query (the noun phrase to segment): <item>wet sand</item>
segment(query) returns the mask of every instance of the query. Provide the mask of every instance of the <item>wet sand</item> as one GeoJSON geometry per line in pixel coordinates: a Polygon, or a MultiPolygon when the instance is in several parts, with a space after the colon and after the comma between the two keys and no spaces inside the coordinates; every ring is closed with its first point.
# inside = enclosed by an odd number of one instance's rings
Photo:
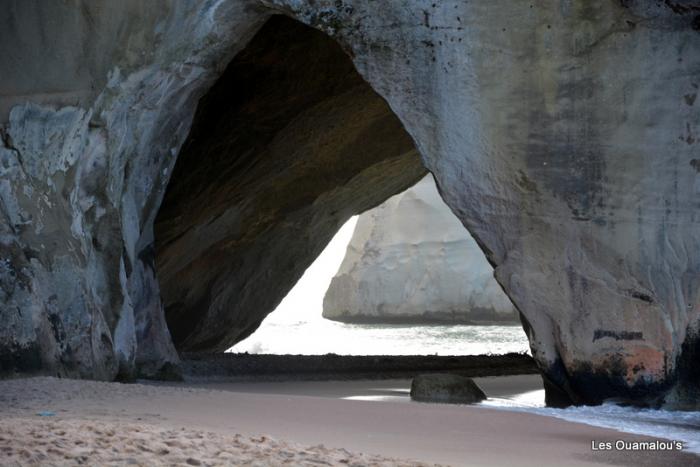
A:
{"type": "Polygon", "coordinates": [[[219,379],[227,381],[264,381],[339,380],[411,378],[418,374],[430,372],[446,372],[459,374],[470,377],[533,374],[539,373],[535,363],[531,356],[524,354],[512,353],[501,355],[471,355],[449,356],[427,355],[338,355],[334,354],[316,355],[282,355],[235,353],[225,353],[184,354],[181,365],[182,375],[186,381],[201,381],[210,382],[219,379]]]}
{"type": "MultiPolygon", "coordinates": [[[[420,465],[418,461],[451,465],[516,466],[577,465],[700,465],[700,457],[684,452],[593,452],[590,441],[651,439],[532,414],[503,411],[477,407],[414,403],[386,400],[380,402],[339,398],[337,394],[362,392],[361,384],[376,385],[377,381],[340,383],[335,385],[316,383],[314,391],[287,383],[258,383],[233,383],[226,389],[219,384],[208,387],[106,383],[45,378],[0,381],[0,452],[4,460],[19,460],[21,465],[76,465],[80,459],[92,465],[125,465],[129,460],[145,465],[316,465],[420,465]],[[42,410],[56,414],[48,417],[37,416],[42,410]]],[[[521,390],[533,381],[517,381],[522,376],[509,381],[495,380],[489,384],[504,391],[521,390]]],[[[389,381],[377,388],[384,391],[402,387],[389,381]]]]}
{"type": "MultiPolygon", "coordinates": [[[[270,394],[319,397],[339,399],[376,401],[411,402],[410,393],[411,379],[401,379],[361,380],[325,381],[302,381],[256,382],[244,381],[240,382],[222,381],[188,383],[187,387],[191,387],[256,394],[270,394]]],[[[513,399],[525,393],[543,390],[542,382],[539,375],[520,375],[489,377],[478,377],[473,379],[489,397],[513,399]]],[[[166,385],[171,383],[154,383],[166,385]]]]}

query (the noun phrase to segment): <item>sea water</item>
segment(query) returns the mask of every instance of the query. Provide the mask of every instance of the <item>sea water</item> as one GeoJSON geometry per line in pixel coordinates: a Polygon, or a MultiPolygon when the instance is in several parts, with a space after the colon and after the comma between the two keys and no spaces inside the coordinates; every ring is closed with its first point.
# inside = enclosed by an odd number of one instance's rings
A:
{"type": "MultiPolygon", "coordinates": [[[[598,406],[589,406],[571,407],[564,409],[547,408],[544,404],[544,390],[538,390],[518,395],[509,399],[491,398],[480,404],[483,406],[498,409],[520,411],[555,417],[569,421],[641,435],[684,442],[684,450],[700,454],[700,411],[673,411],[650,409],[642,409],[628,406],[624,407],[609,402],[598,406]]],[[[624,440],[622,433],[619,438],[624,440]]]]}
{"type": "Polygon", "coordinates": [[[430,325],[426,326],[406,325],[370,325],[348,324],[327,320],[322,317],[324,295],[343,258],[357,220],[356,215],[346,223],[273,312],[267,316],[255,333],[229,350],[233,352],[316,355],[330,353],[342,355],[455,355],[500,354],[511,352],[529,352],[529,346],[524,332],[519,324],[503,326],[430,325]]]}
{"type": "Polygon", "coordinates": [[[425,326],[407,325],[369,325],[340,323],[319,318],[286,322],[280,322],[274,319],[264,322],[253,335],[231,348],[231,352],[245,352],[257,354],[296,354],[317,355],[331,353],[342,355],[465,355],[502,354],[512,352],[529,352],[528,342],[521,326],[517,325],[502,326],[436,325],[425,326]]]}

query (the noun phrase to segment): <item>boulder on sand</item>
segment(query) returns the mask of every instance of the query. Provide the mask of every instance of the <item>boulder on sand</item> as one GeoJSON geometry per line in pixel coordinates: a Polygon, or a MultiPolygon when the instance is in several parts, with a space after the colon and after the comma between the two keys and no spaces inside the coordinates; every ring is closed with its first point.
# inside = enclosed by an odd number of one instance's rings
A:
{"type": "Polygon", "coordinates": [[[416,401],[427,402],[470,404],[482,401],[487,398],[485,394],[471,378],[453,374],[441,374],[428,374],[416,376],[412,381],[410,393],[411,399],[416,401]]]}

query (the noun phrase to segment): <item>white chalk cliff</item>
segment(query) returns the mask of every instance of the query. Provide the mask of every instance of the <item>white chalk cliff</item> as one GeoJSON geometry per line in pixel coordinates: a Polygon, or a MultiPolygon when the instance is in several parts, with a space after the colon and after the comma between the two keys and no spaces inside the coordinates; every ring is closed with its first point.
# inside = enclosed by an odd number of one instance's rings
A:
{"type": "Polygon", "coordinates": [[[345,257],[325,296],[323,314],[325,318],[346,322],[434,323],[439,322],[463,323],[518,322],[517,312],[493,276],[493,270],[475,241],[441,198],[432,176],[428,175],[412,188],[392,197],[384,203],[360,216],[345,257]]]}

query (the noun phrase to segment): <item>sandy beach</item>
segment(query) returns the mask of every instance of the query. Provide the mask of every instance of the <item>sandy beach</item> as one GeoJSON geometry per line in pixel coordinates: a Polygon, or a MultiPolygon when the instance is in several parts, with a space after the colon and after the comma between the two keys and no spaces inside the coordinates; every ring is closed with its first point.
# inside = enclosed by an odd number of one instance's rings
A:
{"type": "MultiPolygon", "coordinates": [[[[407,403],[404,380],[375,381],[199,384],[197,388],[186,383],[165,385],[107,383],[49,378],[36,378],[0,381],[0,449],[2,465],[433,465],[522,466],[647,465],[700,465],[700,457],[685,452],[592,452],[591,441],[651,439],[541,416],[476,407],[407,403]]],[[[480,383],[491,397],[500,397],[537,386],[532,375],[482,379],[480,383]]]]}

